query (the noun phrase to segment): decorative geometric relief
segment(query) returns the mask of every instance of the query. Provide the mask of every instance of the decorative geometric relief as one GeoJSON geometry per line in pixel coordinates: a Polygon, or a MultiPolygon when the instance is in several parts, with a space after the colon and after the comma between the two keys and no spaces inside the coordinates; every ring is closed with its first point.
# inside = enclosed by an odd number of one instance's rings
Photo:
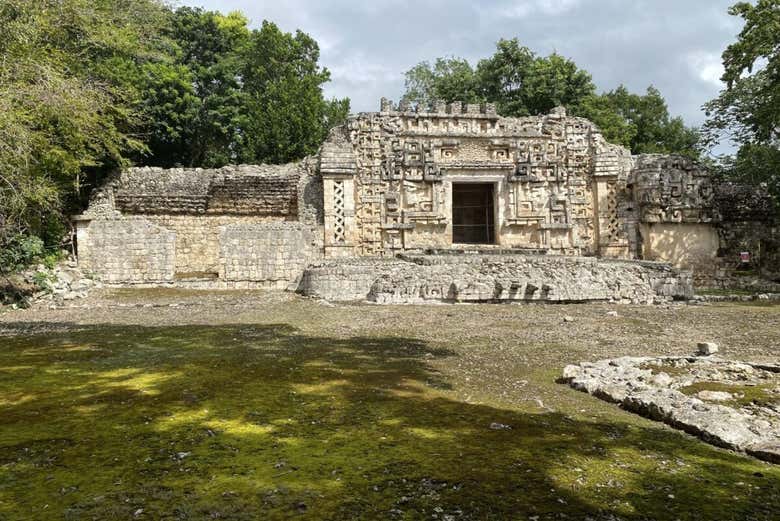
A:
{"type": "Polygon", "coordinates": [[[345,198],[344,181],[334,181],[334,241],[338,244],[342,244],[346,242],[345,229],[345,198]]]}
{"type": "Polygon", "coordinates": [[[607,186],[607,195],[606,236],[609,243],[619,242],[622,236],[622,228],[618,213],[618,196],[616,183],[609,183],[607,186]]]}

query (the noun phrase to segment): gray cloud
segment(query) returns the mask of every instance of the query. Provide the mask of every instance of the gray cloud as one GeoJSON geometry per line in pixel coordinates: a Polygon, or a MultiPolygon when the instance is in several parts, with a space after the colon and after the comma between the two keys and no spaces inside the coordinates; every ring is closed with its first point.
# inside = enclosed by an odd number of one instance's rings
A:
{"type": "Polygon", "coordinates": [[[643,91],[651,84],[659,88],[668,101],[672,113],[682,115],[688,124],[697,125],[703,121],[702,104],[717,95],[720,88],[720,54],[739,32],[740,21],[729,16],[726,10],[735,0],[486,0],[478,3],[472,0],[288,0],[278,1],[234,0],[183,0],[183,4],[223,11],[241,10],[251,18],[253,27],[259,26],[263,19],[271,20],[287,31],[302,30],[313,36],[320,44],[322,52],[321,62],[332,72],[332,80],[326,87],[327,96],[350,97],[354,111],[376,110],[381,96],[398,99],[403,91],[403,73],[418,62],[442,56],[461,56],[473,62],[492,53],[497,39],[515,37],[539,54],[559,53],[574,60],[579,66],[591,72],[599,90],[609,90],[622,83],[634,91],[643,91]]]}

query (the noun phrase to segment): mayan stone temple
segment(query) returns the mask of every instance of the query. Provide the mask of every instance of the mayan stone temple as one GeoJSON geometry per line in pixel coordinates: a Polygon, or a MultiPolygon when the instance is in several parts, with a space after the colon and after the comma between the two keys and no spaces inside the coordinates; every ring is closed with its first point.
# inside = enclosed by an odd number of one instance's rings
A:
{"type": "Polygon", "coordinates": [[[752,251],[774,231],[768,222],[770,200],[763,194],[734,185],[717,183],[696,163],[679,156],[632,155],[625,148],[607,143],[597,128],[587,120],[568,116],[561,107],[542,117],[501,118],[493,105],[436,104],[418,108],[382,100],[380,112],[354,115],[346,125],[334,129],[316,156],[285,166],[230,166],[215,170],[136,168],[123,171],[95,194],[88,210],[76,218],[80,267],[106,283],[238,288],[285,288],[332,300],[366,300],[383,303],[440,301],[653,302],[692,297],[694,284],[728,279],[742,251],[752,251]]]}

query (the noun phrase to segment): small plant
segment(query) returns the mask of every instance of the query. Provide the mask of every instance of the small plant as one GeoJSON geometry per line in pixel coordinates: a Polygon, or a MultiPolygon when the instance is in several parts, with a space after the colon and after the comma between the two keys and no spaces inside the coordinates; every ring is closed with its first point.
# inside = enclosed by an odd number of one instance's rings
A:
{"type": "Polygon", "coordinates": [[[52,292],[52,287],[51,283],[57,280],[55,276],[47,272],[35,272],[32,277],[34,285],[42,291],[48,292],[52,292]]]}
{"type": "Polygon", "coordinates": [[[63,260],[65,256],[63,252],[58,250],[59,251],[52,251],[48,253],[43,257],[42,262],[48,269],[52,269],[63,260]]]}

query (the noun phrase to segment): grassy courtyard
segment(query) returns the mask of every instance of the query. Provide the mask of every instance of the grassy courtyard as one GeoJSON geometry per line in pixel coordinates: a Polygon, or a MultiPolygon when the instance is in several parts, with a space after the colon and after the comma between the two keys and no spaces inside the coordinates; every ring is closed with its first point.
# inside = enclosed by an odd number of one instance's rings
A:
{"type": "Polygon", "coordinates": [[[780,468],[723,450],[554,383],[567,362],[631,354],[688,353],[695,338],[713,338],[744,359],[776,359],[780,336],[780,307],[732,305],[669,308],[589,306],[433,306],[427,307],[329,306],[296,297],[267,294],[199,294],[163,292],[125,292],[81,308],[14,312],[0,317],[0,519],[528,519],[717,520],[775,519],[780,505],[780,468]],[[613,308],[620,317],[605,316],[613,308]]]}

